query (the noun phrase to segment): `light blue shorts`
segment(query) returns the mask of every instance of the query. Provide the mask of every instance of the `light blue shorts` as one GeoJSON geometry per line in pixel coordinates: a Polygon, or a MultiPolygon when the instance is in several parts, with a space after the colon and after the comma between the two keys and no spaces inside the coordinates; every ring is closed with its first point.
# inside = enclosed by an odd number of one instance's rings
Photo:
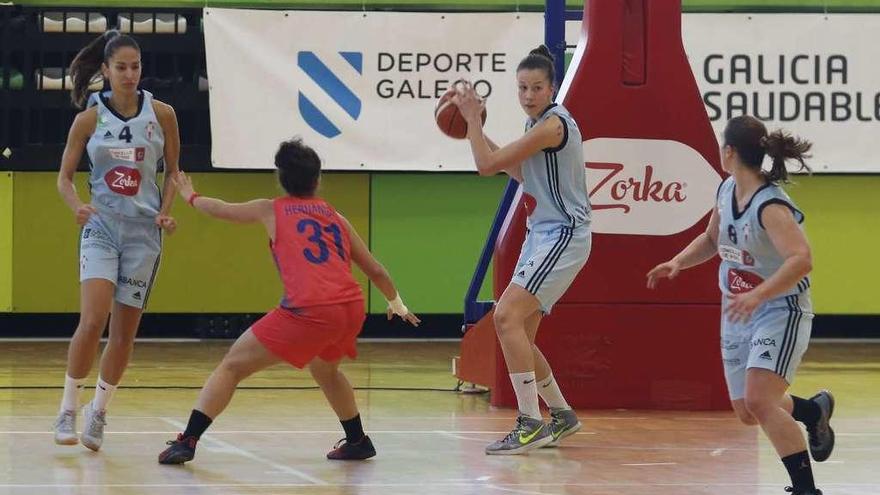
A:
{"type": "Polygon", "coordinates": [[[561,227],[545,232],[528,231],[511,282],[522,287],[537,297],[544,313],[549,314],[553,306],[565,293],[587,261],[591,248],[591,232],[588,225],[575,228],[561,227]]]}
{"type": "Polygon", "coordinates": [[[726,380],[731,400],[737,400],[745,397],[746,372],[748,368],[760,368],[773,371],[791,384],[810,339],[813,315],[809,291],[801,294],[774,299],[758,307],[748,322],[730,323],[722,312],[721,333],[721,351],[726,380]]]}
{"type": "Polygon", "coordinates": [[[120,303],[139,308],[145,308],[159,266],[161,247],[161,229],[149,218],[139,221],[116,217],[110,214],[100,212],[92,215],[81,231],[80,246],[80,282],[90,279],[99,278],[109,280],[116,285],[114,299],[120,303]]]}

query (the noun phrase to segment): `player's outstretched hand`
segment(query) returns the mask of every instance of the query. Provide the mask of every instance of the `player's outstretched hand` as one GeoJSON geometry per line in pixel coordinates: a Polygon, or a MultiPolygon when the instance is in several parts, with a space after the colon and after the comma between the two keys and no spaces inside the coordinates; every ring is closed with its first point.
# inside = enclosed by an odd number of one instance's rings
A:
{"type": "Polygon", "coordinates": [[[188,201],[194,192],[192,181],[182,170],[175,176],[174,183],[179,193],[184,200],[188,201]]]}
{"type": "Polygon", "coordinates": [[[647,287],[653,289],[657,287],[660,278],[666,278],[673,279],[677,276],[681,269],[680,264],[674,260],[668,261],[658,265],[648,272],[647,277],[647,287]]]}
{"type": "MultiPolygon", "coordinates": [[[[411,312],[407,311],[405,314],[399,315],[401,319],[409,323],[414,326],[418,327],[420,325],[421,321],[416,315],[411,312]]],[[[387,310],[387,317],[389,321],[393,318],[395,314],[393,310],[389,307],[387,310]]]]}

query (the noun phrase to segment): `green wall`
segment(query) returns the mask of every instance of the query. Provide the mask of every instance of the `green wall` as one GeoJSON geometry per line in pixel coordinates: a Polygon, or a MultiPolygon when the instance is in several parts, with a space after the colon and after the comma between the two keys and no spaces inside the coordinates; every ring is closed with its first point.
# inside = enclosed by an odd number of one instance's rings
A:
{"type": "MultiPolygon", "coordinates": [[[[387,174],[327,173],[322,181],[322,194],[348,217],[395,279],[408,305],[419,313],[461,313],[463,298],[505,183],[504,177],[487,178],[469,174],[387,174]]],[[[232,225],[202,216],[178,200],[173,212],[179,223],[178,233],[166,237],[161,267],[149,308],[150,312],[263,312],[276,304],[282,290],[268,250],[266,236],[261,226],[232,225]]],[[[78,312],[77,225],[55,190],[55,173],[0,173],[0,311],[33,312],[78,312]]],[[[875,191],[880,190],[880,176],[798,176],[788,191],[807,215],[806,227],[814,255],[813,290],[817,314],[880,314],[880,301],[874,295],[874,253],[880,241],[880,201],[875,191]]],[[[200,192],[233,201],[273,196],[279,193],[272,173],[232,173],[192,174],[200,192]]],[[[378,290],[370,290],[370,311],[383,312],[386,305],[378,290]]],[[[80,191],[85,191],[85,174],[77,176],[80,191]]],[[[485,284],[482,297],[490,298],[490,283],[485,284]]],[[[359,280],[366,286],[364,276],[358,272],[359,280]]]]}
{"type": "MultiPolygon", "coordinates": [[[[393,276],[410,307],[421,313],[460,313],[462,300],[503,188],[504,179],[461,174],[330,174],[325,175],[322,194],[349,218],[393,276]]],[[[262,227],[232,225],[202,217],[179,202],[173,212],[181,225],[177,234],[166,238],[162,264],[149,310],[155,312],[262,312],[276,303],[281,291],[262,227]]],[[[55,192],[55,173],[0,174],[0,311],[37,312],[74,312],[78,310],[77,255],[78,226],[55,192]]],[[[874,192],[880,185],[880,176],[824,176],[800,177],[788,190],[807,215],[807,231],[814,253],[813,291],[817,314],[880,314],[880,301],[873,297],[873,253],[880,242],[880,202],[874,192]]],[[[327,3],[309,0],[145,0],[138,6],[240,6],[320,8],[412,8],[444,10],[466,9],[543,10],[544,0],[448,0],[440,2],[421,0],[336,0],[327,3]]],[[[880,0],[682,0],[685,11],[785,10],[880,11],[880,0]]],[[[278,194],[273,175],[265,173],[193,174],[200,192],[235,201],[278,194]]],[[[370,311],[383,312],[385,304],[378,290],[370,290],[370,311]]],[[[27,5],[70,5],[69,0],[29,0],[17,3],[27,5]]],[[[83,0],[78,5],[119,6],[120,2],[108,0],[83,0]]],[[[567,1],[570,9],[583,5],[582,1],[567,1]]],[[[363,286],[367,287],[364,276],[356,272],[363,286]]],[[[488,283],[481,295],[489,297],[488,283]]],[[[82,191],[84,175],[78,177],[82,191]]]]}
{"type": "Polygon", "coordinates": [[[823,314],[880,314],[880,301],[876,296],[877,275],[876,260],[877,247],[880,243],[880,180],[879,175],[835,176],[812,175],[803,177],[795,176],[795,183],[785,188],[806,215],[805,226],[813,253],[814,268],[812,276],[812,289],[815,312],[823,314]]]}
{"type": "MultiPolygon", "coordinates": [[[[503,177],[485,178],[462,174],[376,174],[325,173],[320,192],[345,215],[391,273],[408,304],[422,313],[452,313],[461,311],[463,298],[506,181],[503,177]]],[[[178,232],[164,239],[163,258],[148,310],[152,312],[263,312],[277,303],[282,289],[269,252],[266,235],[261,225],[235,225],[207,218],[178,201],[172,213],[178,221],[178,232]]],[[[78,273],[77,248],[79,228],[55,190],[55,173],[16,173],[14,177],[14,216],[17,220],[13,244],[17,254],[10,282],[13,312],[78,312],[78,273]]],[[[278,195],[274,174],[267,173],[192,174],[200,193],[234,201],[278,195]]],[[[379,290],[369,290],[371,311],[383,312],[386,304],[379,290]]],[[[77,174],[77,188],[86,192],[85,174],[77,174]]],[[[356,269],[356,276],[367,291],[367,279],[356,269]]],[[[487,284],[482,296],[491,298],[491,287],[487,284]]]]}
{"type": "Polygon", "coordinates": [[[13,227],[13,177],[11,172],[1,172],[0,177],[0,312],[7,312],[12,310],[12,276],[13,256],[12,249],[13,227]]]}
{"type": "MultiPolygon", "coordinates": [[[[172,213],[178,221],[178,232],[165,238],[160,270],[148,310],[154,312],[263,312],[277,303],[281,295],[281,286],[270,255],[265,230],[260,225],[235,225],[207,218],[178,200],[172,213]]],[[[16,172],[14,176],[14,216],[17,220],[13,244],[16,255],[13,272],[13,310],[17,312],[78,312],[78,228],[71,213],[55,191],[55,173],[34,173],[16,172]]],[[[325,176],[320,192],[349,219],[365,240],[369,241],[369,176],[365,174],[338,174],[325,176]]],[[[267,173],[230,173],[226,174],[193,174],[193,179],[200,193],[218,196],[232,202],[279,195],[275,175],[267,173]]],[[[85,174],[77,174],[77,187],[84,199],[87,190],[85,174]]],[[[366,288],[366,279],[358,272],[359,279],[366,288]]]]}
{"type": "MultiPolygon", "coordinates": [[[[373,176],[371,200],[371,219],[372,250],[389,270],[398,284],[400,292],[409,307],[421,313],[461,313],[464,297],[506,183],[506,175],[489,178],[468,174],[378,174],[373,176]]],[[[378,290],[371,292],[370,311],[383,312],[387,306],[378,290]]],[[[491,299],[491,279],[482,295],[491,299]]]]}

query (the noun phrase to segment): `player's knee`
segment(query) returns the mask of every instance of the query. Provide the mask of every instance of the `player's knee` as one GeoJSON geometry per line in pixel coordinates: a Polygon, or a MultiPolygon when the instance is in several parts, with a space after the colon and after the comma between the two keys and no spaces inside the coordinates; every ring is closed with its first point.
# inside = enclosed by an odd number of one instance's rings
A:
{"type": "Polygon", "coordinates": [[[105,328],[106,322],[103,318],[91,317],[87,315],[82,315],[80,319],[76,333],[92,337],[99,338],[105,328]]]}
{"type": "Polygon", "coordinates": [[[735,409],[736,415],[740,422],[745,425],[752,426],[758,425],[758,421],[753,415],[743,408],[744,409],[735,409]]]}
{"type": "Polygon", "coordinates": [[[512,327],[514,327],[516,322],[519,318],[515,313],[504,306],[499,306],[496,310],[493,316],[496,331],[499,335],[503,335],[511,331],[512,327]]]}
{"type": "Polygon", "coordinates": [[[244,361],[227,355],[223,360],[219,366],[224,373],[234,378],[235,380],[240,381],[247,377],[250,373],[244,361]]]}
{"type": "Polygon", "coordinates": [[[747,393],[744,402],[747,414],[757,423],[761,423],[763,418],[767,417],[771,412],[774,407],[778,407],[777,403],[759,395],[753,395],[747,393]]]}
{"type": "Polygon", "coordinates": [[[324,363],[320,363],[313,361],[309,366],[310,373],[317,383],[326,383],[331,381],[336,378],[337,371],[336,367],[331,366],[324,363]]]}
{"type": "Polygon", "coordinates": [[[108,336],[108,346],[120,349],[127,348],[133,348],[136,332],[113,332],[112,330],[108,336]]]}

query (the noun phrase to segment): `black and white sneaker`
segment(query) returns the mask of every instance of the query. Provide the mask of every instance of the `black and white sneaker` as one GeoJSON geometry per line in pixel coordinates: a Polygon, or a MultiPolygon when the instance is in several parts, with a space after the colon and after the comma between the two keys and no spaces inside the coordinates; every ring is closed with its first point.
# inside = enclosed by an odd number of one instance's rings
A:
{"type": "Polygon", "coordinates": [[[833,450],[835,442],[835,435],[833,430],[830,425],[830,420],[834,410],[834,398],[830,391],[823,390],[809,399],[818,405],[821,411],[820,417],[816,424],[807,428],[809,440],[809,447],[812,458],[817,462],[823,462],[829,458],[833,450]]]}
{"type": "Polygon", "coordinates": [[[340,440],[334,447],[335,448],[326,455],[327,459],[334,460],[363,460],[376,456],[376,451],[369,437],[365,435],[361,440],[355,443],[349,442],[345,439],[340,440]]]}
{"type": "Polygon", "coordinates": [[[159,454],[158,461],[161,464],[181,464],[190,461],[194,458],[195,448],[198,441],[194,436],[184,437],[181,432],[176,439],[165,443],[170,446],[159,454]]]}

